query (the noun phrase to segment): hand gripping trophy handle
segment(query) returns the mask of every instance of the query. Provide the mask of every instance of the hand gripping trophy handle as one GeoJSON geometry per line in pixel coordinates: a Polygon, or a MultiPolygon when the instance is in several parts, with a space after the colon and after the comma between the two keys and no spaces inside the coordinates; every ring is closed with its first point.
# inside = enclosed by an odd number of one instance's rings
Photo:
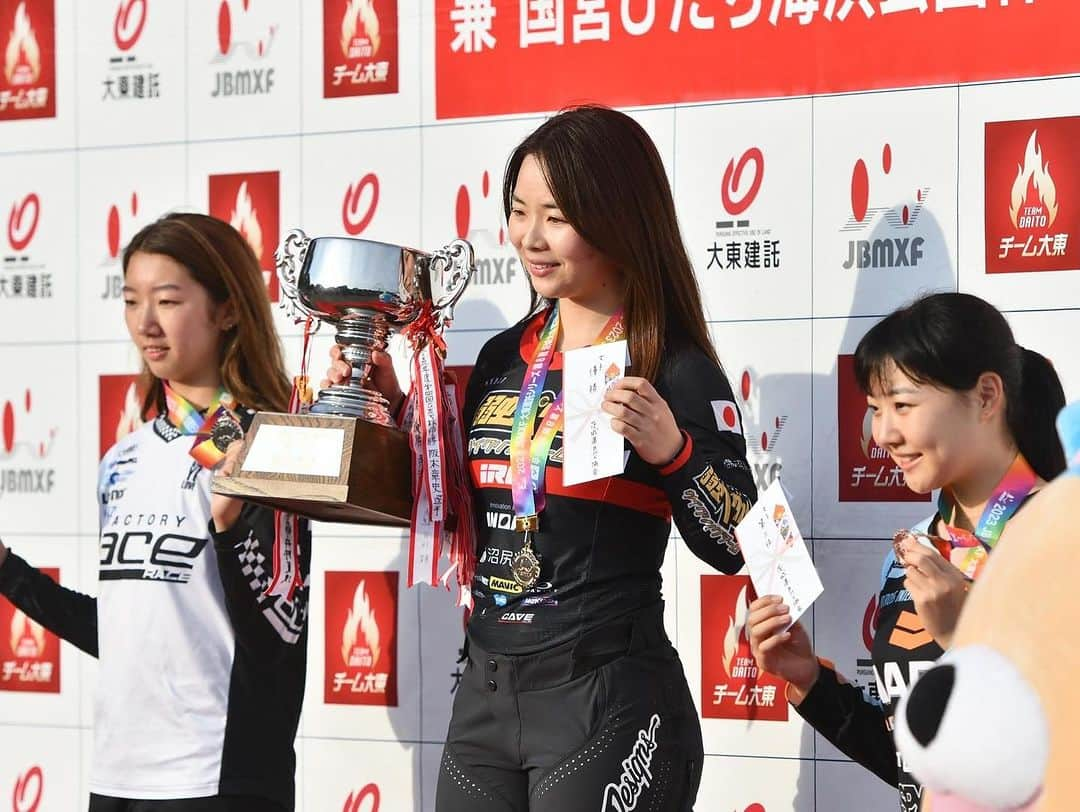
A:
{"type": "Polygon", "coordinates": [[[324,389],[307,414],[257,413],[249,430],[249,440],[233,474],[215,478],[214,491],[323,521],[341,521],[408,526],[412,519],[414,466],[408,436],[397,428],[389,414],[387,400],[372,383],[372,353],[386,348],[388,336],[427,314],[435,321],[423,329],[444,329],[474,270],[474,252],[468,243],[459,239],[432,253],[392,244],[348,237],[309,237],[299,230],[288,231],[275,256],[281,291],[281,305],[294,321],[326,322],[336,330],[336,338],[353,370],[350,380],[324,389]]]}

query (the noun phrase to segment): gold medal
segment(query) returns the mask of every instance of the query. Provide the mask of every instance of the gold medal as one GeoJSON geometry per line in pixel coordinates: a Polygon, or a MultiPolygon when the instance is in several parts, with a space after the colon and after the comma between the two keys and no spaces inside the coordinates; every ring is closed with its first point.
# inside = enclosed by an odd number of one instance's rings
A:
{"type": "Polygon", "coordinates": [[[511,573],[515,581],[524,589],[530,589],[537,583],[540,573],[541,563],[539,558],[532,549],[531,540],[531,533],[527,531],[525,535],[524,547],[513,556],[510,566],[511,573]]]}

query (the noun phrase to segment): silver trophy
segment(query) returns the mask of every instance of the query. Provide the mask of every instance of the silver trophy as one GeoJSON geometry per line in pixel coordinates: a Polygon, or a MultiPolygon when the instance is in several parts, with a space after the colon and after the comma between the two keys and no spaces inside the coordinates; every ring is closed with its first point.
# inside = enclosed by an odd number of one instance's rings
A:
{"type": "Polygon", "coordinates": [[[350,381],[323,389],[308,414],[259,413],[255,416],[233,475],[215,477],[212,490],[320,520],[403,525],[409,523],[412,502],[411,481],[413,468],[407,435],[395,426],[386,398],[371,386],[372,352],[386,349],[389,336],[415,322],[429,307],[437,328],[445,326],[475,267],[473,246],[461,239],[431,253],[363,239],[336,237],[310,238],[296,228],[288,233],[276,254],[276,266],[283,294],[282,305],[291,315],[333,325],[344,357],[353,367],[350,381]]]}
{"type": "Polygon", "coordinates": [[[430,254],[400,246],[354,238],[332,237],[310,238],[296,228],[288,233],[275,255],[277,271],[284,297],[281,304],[293,316],[307,316],[335,326],[337,343],[343,347],[343,356],[353,367],[350,381],[321,390],[310,413],[355,417],[386,426],[394,425],[384,396],[370,386],[372,351],[385,350],[391,333],[411,323],[420,315],[424,302],[431,302],[436,318],[442,323],[452,318],[453,307],[466,288],[475,266],[472,244],[459,239],[430,254]]]}

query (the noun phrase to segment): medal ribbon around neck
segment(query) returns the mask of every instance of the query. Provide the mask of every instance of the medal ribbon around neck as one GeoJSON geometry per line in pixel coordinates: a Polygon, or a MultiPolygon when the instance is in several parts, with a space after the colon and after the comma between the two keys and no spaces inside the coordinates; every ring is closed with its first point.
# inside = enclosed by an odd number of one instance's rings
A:
{"type": "Polygon", "coordinates": [[[995,488],[983,511],[974,533],[956,527],[949,523],[955,520],[956,504],[950,492],[943,488],[939,496],[938,507],[942,528],[953,549],[962,548],[966,550],[959,568],[970,577],[975,576],[999,540],[1007,522],[1034,488],[1038,477],[1022,454],[1018,453],[1007,472],[995,488]]]}
{"type": "Polygon", "coordinates": [[[223,387],[219,387],[211,403],[204,413],[171,388],[167,381],[163,381],[167,410],[167,420],[183,434],[196,437],[189,454],[205,468],[214,468],[224,457],[228,443],[243,436],[240,424],[233,412],[235,400],[223,387]]]}
{"type": "MultiPolygon", "coordinates": [[[[558,394],[535,433],[529,436],[539,411],[540,399],[556,350],[556,345],[561,326],[557,302],[538,337],[538,346],[524,377],[512,423],[510,443],[511,486],[516,530],[536,530],[536,515],[544,508],[544,485],[548,455],[555,436],[563,424],[564,400],[562,392],[558,394]]],[[[608,343],[622,339],[625,334],[621,310],[609,319],[593,344],[608,343]]]]}

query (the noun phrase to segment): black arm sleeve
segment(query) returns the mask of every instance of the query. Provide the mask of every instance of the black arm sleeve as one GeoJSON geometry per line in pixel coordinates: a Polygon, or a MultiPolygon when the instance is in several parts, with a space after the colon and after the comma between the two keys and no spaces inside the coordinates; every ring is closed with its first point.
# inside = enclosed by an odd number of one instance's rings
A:
{"type": "Polygon", "coordinates": [[[0,592],[29,617],[63,639],[92,656],[98,656],[97,612],[96,598],[62,587],[41,571],[30,566],[26,561],[9,550],[5,562],[0,568],[0,592]]]}
{"type": "Polygon", "coordinates": [[[818,680],[800,704],[795,708],[799,715],[849,758],[874,773],[885,782],[895,787],[899,781],[897,755],[892,735],[886,728],[886,716],[881,706],[870,702],[859,687],[843,681],[833,669],[822,665],[818,680]]]}
{"type": "Polygon", "coordinates": [[[745,515],[758,496],[746,455],[745,440],[740,432],[725,429],[720,417],[731,415],[733,425],[741,425],[731,387],[720,367],[699,350],[691,349],[677,353],[658,381],[657,390],[667,402],[684,437],[684,448],[672,462],[660,469],[662,483],[672,507],[674,521],[682,537],[696,556],[724,573],[733,574],[743,567],[743,559],[734,535],[734,527],[745,515]]]}
{"type": "Polygon", "coordinates": [[[274,510],[247,502],[233,526],[223,533],[216,532],[211,521],[209,530],[213,539],[227,609],[236,635],[237,645],[252,650],[262,659],[276,659],[286,655],[306,641],[305,633],[308,609],[311,538],[309,522],[300,518],[298,538],[302,584],[291,597],[263,595],[273,575],[273,552],[275,537],[274,510]]]}

